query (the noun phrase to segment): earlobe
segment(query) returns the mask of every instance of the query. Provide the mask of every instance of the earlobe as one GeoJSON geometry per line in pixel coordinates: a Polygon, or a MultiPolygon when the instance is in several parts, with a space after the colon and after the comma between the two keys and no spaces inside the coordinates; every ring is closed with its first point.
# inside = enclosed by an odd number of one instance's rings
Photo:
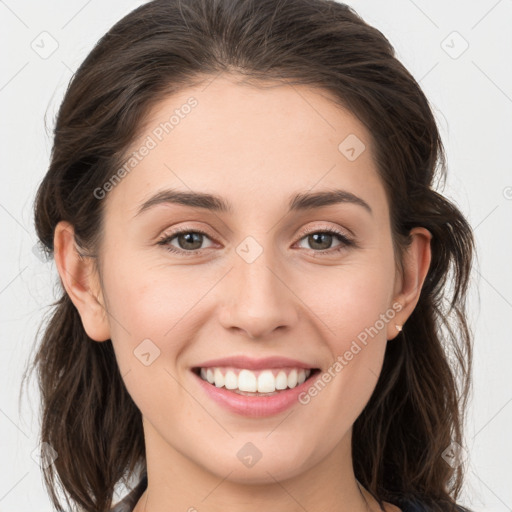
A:
{"type": "Polygon", "coordinates": [[[394,303],[398,303],[402,306],[399,312],[388,326],[387,339],[389,340],[395,338],[402,329],[408,318],[412,313],[418,302],[424,282],[430,267],[431,259],[431,244],[432,234],[425,228],[421,227],[415,227],[410,232],[411,242],[405,251],[403,257],[403,268],[401,275],[397,275],[394,303]]]}
{"type": "Polygon", "coordinates": [[[88,336],[95,341],[107,341],[110,337],[110,330],[106,311],[99,281],[92,258],[81,255],[78,251],[76,245],[73,226],[69,222],[61,221],[56,226],[54,236],[54,253],[55,261],[63,286],[79,313],[85,330],[88,336]]]}

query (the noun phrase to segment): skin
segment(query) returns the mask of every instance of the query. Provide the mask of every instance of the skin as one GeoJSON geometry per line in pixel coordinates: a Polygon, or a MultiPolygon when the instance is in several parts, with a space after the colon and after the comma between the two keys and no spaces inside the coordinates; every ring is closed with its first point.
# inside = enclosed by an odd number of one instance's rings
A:
{"type": "MultiPolygon", "coordinates": [[[[354,477],[351,447],[352,426],[371,396],[381,370],[387,341],[393,339],[414,309],[430,263],[430,233],[422,227],[411,230],[412,243],[403,256],[403,267],[400,271],[393,250],[387,198],[372,155],[371,135],[354,115],[334,105],[327,92],[305,86],[275,85],[266,89],[239,83],[223,74],[208,85],[189,88],[156,104],[132,150],[160,123],[170,119],[168,114],[194,96],[199,104],[106,196],[105,235],[99,251],[102,282],[91,258],[79,258],[73,242],[73,226],[61,221],[55,232],[55,261],[64,285],[79,312],[86,332],[96,343],[111,339],[126,387],[142,414],[147,455],[148,489],[137,503],[136,512],[274,510],[283,512],[335,510],[341,512],[368,511],[354,477]],[[298,359],[326,371],[349,348],[358,335],[398,303],[402,308],[312,401],[267,418],[247,418],[227,411],[207,397],[189,370],[198,363],[220,357],[245,354],[257,358],[276,355],[298,359]],[[233,213],[217,213],[175,204],[160,204],[135,217],[136,210],[148,197],[165,188],[216,193],[232,204],[233,213]],[[341,203],[303,212],[287,213],[288,200],[293,193],[323,190],[340,187],[362,198],[373,209],[371,214],[357,204],[341,203]],[[206,230],[200,255],[172,254],[156,241],[174,228],[206,230]],[[341,243],[335,236],[319,248],[302,231],[312,228],[310,234],[336,227],[359,244],[333,253],[341,243]],[[355,134],[367,147],[355,161],[349,161],[337,146],[350,134],[355,134]],[[248,235],[254,238],[264,251],[253,263],[247,263],[235,250],[248,235]],[[147,367],[132,352],[149,337],[161,354],[147,367]],[[263,454],[260,460],[248,469],[235,455],[249,441],[263,454]]],[[[380,509],[367,490],[363,491],[371,510],[380,509]]],[[[184,251],[188,249],[175,237],[171,245],[184,251]]],[[[385,511],[400,511],[387,502],[385,511]]]]}

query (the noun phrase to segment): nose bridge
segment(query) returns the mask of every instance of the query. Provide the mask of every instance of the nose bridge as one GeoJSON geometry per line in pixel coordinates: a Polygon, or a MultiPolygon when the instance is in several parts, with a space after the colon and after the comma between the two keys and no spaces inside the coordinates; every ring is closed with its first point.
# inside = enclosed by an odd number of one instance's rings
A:
{"type": "Polygon", "coordinates": [[[285,284],[286,278],[279,269],[282,268],[277,259],[276,252],[270,247],[265,247],[252,237],[247,237],[236,248],[233,257],[233,269],[223,291],[224,299],[224,306],[221,320],[225,328],[237,328],[246,332],[249,337],[254,338],[266,336],[279,327],[289,327],[297,320],[296,306],[293,294],[285,284]]]}

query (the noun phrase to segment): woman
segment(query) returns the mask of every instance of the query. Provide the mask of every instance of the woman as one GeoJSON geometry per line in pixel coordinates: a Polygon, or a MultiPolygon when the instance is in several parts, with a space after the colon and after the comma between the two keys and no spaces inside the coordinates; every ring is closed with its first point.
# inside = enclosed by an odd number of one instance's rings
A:
{"type": "Polygon", "coordinates": [[[102,38],[73,77],[58,114],[51,164],[36,197],[35,218],[39,238],[55,259],[63,288],[35,359],[43,396],[42,440],[59,454],[44,472],[51,499],[59,507],[58,489],[63,488],[67,503],[85,511],[242,510],[374,511],[465,510],[455,504],[463,483],[462,429],[471,371],[471,340],[466,321],[465,299],[474,246],[470,227],[458,209],[432,188],[438,172],[444,172],[443,148],[429,104],[415,80],[395,57],[389,41],[346,6],[329,0],[154,0],[129,13],[102,38]],[[112,510],[115,486],[131,477],[141,481],[131,494],[112,510]]]}

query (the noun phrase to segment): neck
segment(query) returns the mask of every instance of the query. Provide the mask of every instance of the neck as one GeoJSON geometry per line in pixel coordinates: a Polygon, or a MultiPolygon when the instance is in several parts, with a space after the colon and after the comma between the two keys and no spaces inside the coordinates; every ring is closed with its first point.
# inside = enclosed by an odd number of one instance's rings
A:
{"type": "MultiPolygon", "coordinates": [[[[279,510],[283,512],[296,512],[300,511],[317,512],[328,510],[339,512],[376,512],[381,510],[374,498],[364,489],[360,488],[353,472],[351,452],[351,430],[325,457],[320,458],[314,454],[303,464],[308,469],[302,470],[298,466],[296,471],[285,470],[271,457],[263,457],[251,469],[245,469],[237,458],[231,467],[212,471],[185,456],[159,436],[148,422],[144,422],[146,445],[146,459],[148,479],[148,487],[138,502],[133,512],[168,512],[181,511],[196,512],[200,510],[211,512],[227,512],[231,511],[258,512],[262,510],[279,510]]],[[[247,441],[232,441],[233,447],[226,450],[237,452],[235,447],[247,441]]]]}

